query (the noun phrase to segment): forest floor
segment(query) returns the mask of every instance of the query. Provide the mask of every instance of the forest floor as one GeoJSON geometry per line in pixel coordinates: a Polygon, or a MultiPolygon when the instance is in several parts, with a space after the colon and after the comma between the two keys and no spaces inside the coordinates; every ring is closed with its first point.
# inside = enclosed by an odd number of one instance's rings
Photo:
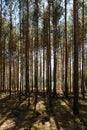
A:
{"type": "Polygon", "coordinates": [[[58,95],[57,97],[52,99],[52,107],[49,106],[49,102],[47,94],[45,97],[44,97],[40,95],[39,94],[36,106],[35,108],[34,103],[34,95],[31,95],[31,104],[29,108],[27,106],[27,101],[23,95],[21,98],[21,100],[19,100],[19,96],[13,94],[11,97],[11,99],[8,94],[0,94],[0,130],[87,130],[87,99],[84,100],[80,99],[79,100],[79,104],[80,112],[79,116],[74,116],[72,110],[72,103],[71,103],[65,99],[62,95],[58,95]]]}

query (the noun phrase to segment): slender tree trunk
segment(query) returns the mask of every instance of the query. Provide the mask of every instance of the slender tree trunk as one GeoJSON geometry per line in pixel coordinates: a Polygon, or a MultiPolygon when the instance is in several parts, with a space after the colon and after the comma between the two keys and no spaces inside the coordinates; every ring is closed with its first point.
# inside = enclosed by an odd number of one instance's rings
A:
{"type": "MultiPolygon", "coordinates": [[[[64,42],[63,40],[63,58],[62,63],[63,67],[62,74],[62,79],[63,83],[62,90],[64,94],[64,90],[65,80],[65,59],[64,61],[65,57],[65,52],[64,54],[65,50],[64,42]]],[[[64,38],[62,39],[64,40],[64,38]]]]}
{"type": "Polygon", "coordinates": [[[10,13],[10,31],[9,44],[9,56],[10,54],[9,61],[9,93],[11,97],[11,92],[12,90],[11,91],[12,87],[11,89],[12,81],[12,77],[11,79],[12,75],[12,71],[11,73],[12,67],[11,67],[12,53],[12,4],[11,2],[10,13]]]}
{"type": "Polygon", "coordinates": [[[33,49],[31,52],[31,60],[32,58],[31,62],[32,60],[32,65],[31,69],[32,77],[31,75],[32,79],[31,82],[32,80],[32,84],[31,87],[32,85],[32,90],[31,91],[33,92],[34,85],[33,74],[34,74],[33,69],[34,64],[33,59],[33,49]]]}
{"type": "Polygon", "coordinates": [[[17,92],[18,94],[19,86],[19,47],[18,50],[18,54],[17,67],[17,92]]]}
{"type": "Polygon", "coordinates": [[[42,49],[40,52],[40,89],[42,93],[42,49]]]}
{"type": "Polygon", "coordinates": [[[16,71],[15,65],[15,61],[13,61],[13,90],[16,94],[16,86],[15,73],[15,69],[16,71]]]}
{"type": "Polygon", "coordinates": [[[20,91],[19,94],[19,100],[21,100],[21,55],[22,51],[21,46],[22,42],[21,41],[21,37],[22,31],[21,32],[22,28],[21,14],[21,10],[22,6],[21,8],[22,4],[21,0],[19,0],[19,15],[20,29],[20,41],[18,51],[18,69],[17,78],[18,76],[17,85],[17,92],[20,91]]]}
{"type": "MultiPolygon", "coordinates": [[[[47,42],[47,37],[45,37],[46,33],[45,27],[46,29],[46,25],[45,21],[46,23],[45,18],[46,17],[44,13],[43,18],[43,39],[42,43],[43,41],[43,94],[45,94],[46,81],[44,80],[46,80],[45,77],[45,75],[46,77],[45,72],[48,72],[46,71],[47,65],[45,68],[45,62],[46,64],[45,60],[46,54],[45,55],[46,51],[45,47],[46,45],[45,46],[44,43],[46,44],[47,42]]],[[[44,8],[44,4],[43,7],[43,12],[45,12],[44,8]]]]}
{"type": "Polygon", "coordinates": [[[50,0],[48,0],[48,40],[47,51],[48,59],[47,57],[48,62],[47,60],[48,64],[47,66],[49,67],[47,67],[48,73],[47,77],[48,75],[48,86],[46,87],[48,87],[49,101],[50,107],[51,105],[51,49],[50,36],[50,3],[51,5],[50,0]]]}
{"type": "Polygon", "coordinates": [[[45,58],[44,47],[43,48],[43,95],[45,91],[45,82],[44,84],[45,81],[44,75],[45,77],[44,73],[45,69],[45,65],[44,61],[45,63],[45,58]]]}
{"type": "Polygon", "coordinates": [[[73,4],[74,14],[74,75],[73,79],[74,81],[73,86],[74,84],[73,89],[74,94],[73,109],[73,113],[76,115],[80,114],[79,113],[79,105],[78,100],[79,94],[78,79],[78,0],[73,0],[73,4]]]}
{"type": "Polygon", "coordinates": [[[29,79],[29,50],[30,44],[29,31],[29,1],[28,0],[26,1],[27,13],[26,20],[27,24],[26,29],[26,48],[25,46],[26,52],[25,51],[26,60],[26,98],[28,98],[28,107],[30,104],[30,92],[29,79]]]}
{"type": "Polygon", "coordinates": [[[2,0],[0,2],[0,90],[2,90],[2,87],[1,89],[2,85],[2,0]]]}
{"type": "Polygon", "coordinates": [[[67,0],[65,0],[65,96],[68,100],[68,86],[67,82],[68,72],[68,59],[67,46],[67,0]]]}
{"type": "Polygon", "coordinates": [[[38,88],[38,9],[39,11],[38,4],[38,0],[35,0],[35,22],[36,24],[35,29],[36,33],[35,40],[35,107],[37,102],[38,88]]]}
{"type": "Polygon", "coordinates": [[[56,64],[57,60],[56,62],[56,37],[57,29],[57,25],[56,20],[57,22],[56,17],[55,15],[57,14],[55,14],[54,3],[52,3],[53,11],[53,32],[54,30],[53,35],[53,49],[54,53],[53,51],[54,60],[54,64],[53,77],[54,84],[53,93],[54,97],[56,94],[56,66],[57,68],[56,64]]]}
{"type": "MultiPolygon", "coordinates": [[[[5,90],[5,57],[3,55],[3,93],[5,90]]],[[[4,40],[3,47],[3,51],[5,51],[5,38],[4,40]]]]}
{"type": "Polygon", "coordinates": [[[71,47],[70,58],[70,94],[72,90],[72,61],[71,63],[72,55],[72,49],[71,47]]]}
{"type": "Polygon", "coordinates": [[[81,85],[82,89],[82,94],[84,100],[85,97],[85,90],[84,86],[85,88],[84,83],[84,0],[83,0],[82,5],[82,79],[81,83],[82,81],[81,85]]]}

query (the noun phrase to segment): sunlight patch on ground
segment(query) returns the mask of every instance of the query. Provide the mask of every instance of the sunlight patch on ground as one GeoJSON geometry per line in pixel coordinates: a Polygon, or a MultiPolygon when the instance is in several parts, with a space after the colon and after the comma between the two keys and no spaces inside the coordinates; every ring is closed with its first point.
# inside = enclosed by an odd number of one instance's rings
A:
{"type": "Polygon", "coordinates": [[[9,94],[7,94],[3,93],[5,94],[0,94],[0,99],[2,99],[6,98],[9,94]]]}
{"type": "Polygon", "coordinates": [[[1,125],[3,121],[4,122],[5,121],[7,117],[2,117],[0,114],[0,123],[1,125]]]}
{"type": "Polygon", "coordinates": [[[37,119],[33,124],[31,130],[57,130],[56,124],[54,119],[53,116],[48,117],[48,114],[46,112],[46,107],[44,101],[39,101],[36,106],[36,111],[40,113],[41,115],[38,116],[37,119]]]}
{"type": "Polygon", "coordinates": [[[83,115],[87,115],[87,111],[81,110],[80,109],[80,113],[85,114],[83,115]]]}
{"type": "Polygon", "coordinates": [[[8,119],[4,122],[3,123],[0,127],[0,130],[6,130],[15,126],[15,123],[13,119],[8,119]]]}
{"type": "Polygon", "coordinates": [[[1,124],[6,121],[7,117],[10,113],[11,112],[8,112],[4,115],[6,116],[2,116],[0,113],[0,124],[1,124]]]}
{"type": "Polygon", "coordinates": [[[36,129],[35,130],[37,129],[38,130],[50,130],[50,123],[49,122],[45,122],[43,125],[42,122],[37,122],[39,123],[35,123],[31,129],[32,130],[36,129]]]}
{"type": "Polygon", "coordinates": [[[51,127],[52,130],[57,130],[56,124],[54,118],[52,117],[50,117],[50,121],[51,127]]]}
{"type": "Polygon", "coordinates": [[[43,114],[44,111],[46,110],[46,106],[44,105],[44,101],[39,101],[36,106],[36,111],[38,111],[43,114]]]}
{"type": "Polygon", "coordinates": [[[23,101],[20,105],[20,107],[27,105],[26,99],[25,101],[23,101]]]}
{"type": "Polygon", "coordinates": [[[70,111],[69,102],[66,100],[62,101],[60,101],[60,105],[66,109],[67,111],[68,112],[72,114],[73,114],[71,110],[70,111]]]}
{"type": "Polygon", "coordinates": [[[81,105],[83,105],[87,107],[87,101],[81,100],[79,101],[81,105]]]}
{"type": "Polygon", "coordinates": [[[62,106],[66,106],[66,103],[62,101],[61,104],[62,106]]]}
{"type": "Polygon", "coordinates": [[[21,101],[19,101],[19,96],[12,96],[10,99],[8,95],[2,94],[3,99],[3,101],[1,97],[0,107],[1,105],[0,114],[0,130],[86,130],[87,126],[87,100],[80,100],[80,115],[79,117],[75,117],[73,116],[73,112],[71,108],[72,108],[72,104],[71,104],[65,99],[64,98],[56,100],[57,101],[52,102],[53,107],[52,110],[53,110],[52,112],[50,108],[49,110],[49,100],[48,100],[44,98],[44,99],[40,96],[38,96],[38,100],[36,106],[34,106],[35,98],[34,100],[34,95],[31,96],[31,103],[29,111],[26,107],[27,107],[27,99],[25,100],[23,96],[21,99],[21,101]]]}

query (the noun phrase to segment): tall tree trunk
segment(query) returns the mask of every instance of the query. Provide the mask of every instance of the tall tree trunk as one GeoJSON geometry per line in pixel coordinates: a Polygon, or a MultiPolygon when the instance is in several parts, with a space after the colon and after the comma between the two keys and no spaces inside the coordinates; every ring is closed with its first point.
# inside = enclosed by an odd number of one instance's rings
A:
{"type": "Polygon", "coordinates": [[[29,1],[28,0],[26,1],[27,13],[26,20],[27,24],[26,29],[26,48],[25,46],[26,52],[25,51],[26,60],[26,98],[28,98],[28,107],[30,104],[30,92],[29,79],[29,50],[30,44],[29,31],[29,1]]]}
{"type": "Polygon", "coordinates": [[[35,24],[36,22],[35,26],[36,24],[35,29],[36,33],[35,36],[36,34],[35,39],[35,106],[37,102],[38,88],[38,9],[39,11],[38,4],[38,0],[35,0],[35,24]]]}
{"type": "MultiPolygon", "coordinates": [[[[43,44],[43,95],[45,91],[45,72],[44,74],[45,68],[45,49],[43,44]]],[[[44,41],[43,40],[43,42],[44,42],[44,41]]]]}
{"type": "MultiPolygon", "coordinates": [[[[21,35],[23,34],[21,33],[25,34],[22,32],[22,28],[23,24],[21,18],[22,20],[22,10],[21,12],[22,8],[22,2],[23,1],[19,0],[19,15],[20,29],[20,41],[18,51],[18,70],[17,77],[18,75],[17,87],[17,91],[19,91],[19,102],[21,99],[21,74],[22,68],[21,70],[22,66],[21,68],[22,60],[21,61],[22,57],[21,59],[22,56],[22,48],[21,47],[22,43],[22,39],[21,41],[22,37],[21,35]]],[[[24,34],[23,37],[24,39],[24,34]]],[[[24,18],[24,17],[23,16],[23,18],[24,18]]]]}
{"type": "Polygon", "coordinates": [[[65,0],[65,96],[68,100],[68,86],[67,82],[68,72],[68,59],[67,46],[67,0],[65,0]]]}
{"type": "MultiPolygon", "coordinates": [[[[45,27],[46,29],[46,25],[45,21],[46,23],[45,18],[46,17],[44,13],[43,18],[43,42],[42,40],[43,43],[43,94],[45,94],[46,81],[44,80],[46,80],[45,77],[46,79],[45,75],[46,77],[45,72],[48,72],[46,70],[47,66],[45,66],[46,61],[45,63],[46,52],[46,48],[45,50],[46,45],[45,46],[44,43],[46,44],[47,43],[47,37],[45,37],[46,33],[45,27]]],[[[43,12],[45,12],[44,8],[44,4],[43,7],[43,12]]]]}
{"type": "Polygon", "coordinates": [[[53,77],[54,85],[53,90],[53,94],[55,97],[56,93],[56,66],[57,68],[56,64],[57,60],[56,62],[56,39],[57,29],[57,25],[56,20],[57,22],[56,17],[54,6],[54,2],[52,3],[53,11],[53,51],[54,61],[53,65],[54,64],[53,77]]]}
{"type": "Polygon", "coordinates": [[[47,85],[48,89],[49,99],[49,104],[51,107],[51,49],[50,36],[50,4],[51,4],[50,0],[48,0],[48,42],[47,49],[47,53],[48,59],[47,57],[48,62],[47,60],[48,64],[47,63],[48,68],[47,66],[48,73],[47,78],[48,76],[48,82],[47,80],[48,84],[47,82],[48,86],[47,85]]]}
{"type": "Polygon", "coordinates": [[[73,82],[74,80],[73,87],[74,96],[73,107],[73,113],[76,115],[80,114],[79,113],[79,107],[78,98],[79,94],[78,79],[78,0],[73,0],[73,6],[74,12],[73,10],[74,14],[74,73],[73,82]]]}
{"type": "Polygon", "coordinates": [[[40,56],[40,90],[42,93],[42,50],[39,52],[40,56]]]}
{"type": "Polygon", "coordinates": [[[70,58],[70,94],[72,91],[72,60],[71,62],[72,56],[72,48],[71,46],[70,58]]]}
{"type": "MultiPolygon", "coordinates": [[[[65,68],[65,52],[64,54],[65,50],[64,42],[63,40],[63,56],[62,63],[63,67],[62,72],[62,79],[63,83],[62,90],[64,94],[64,90],[65,80],[65,70],[64,72],[65,68]]],[[[64,40],[64,36],[63,39],[64,40]]]]}
{"type": "Polygon", "coordinates": [[[85,88],[84,83],[84,0],[83,0],[82,5],[82,82],[81,80],[82,84],[81,82],[82,94],[84,100],[85,97],[85,90],[84,86],[85,88]]]}
{"type": "Polygon", "coordinates": [[[11,79],[12,75],[12,72],[11,71],[12,67],[11,67],[12,53],[12,4],[11,2],[10,11],[10,31],[9,44],[9,56],[10,54],[9,61],[9,93],[11,97],[11,92],[12,90],[11,91],[12,87],[11,89],[12,81],[12,77],[11,79]]]}
{"type": "MultiPolygon", "coordinates": [[[[33,35],[32,37],[32,43],[31,56],[31,60],[32,64],[31,67],[31,71],[32,77],[31,75],[32,81],[32,86],[31,84],[32,87],[32,91],[31,89],[32,93],[34,89],[34,59],[33,61],[34,57],[34,44],[33,35]]],[[[33,28],[32,31],[33,33],[33,28]]]]}
{"type": "MultiPolygon", "coordinates": [[[[5,58],[3,54],[3,93],[5,90],[5,58]]],[[[6,40],[4,38],[3,48],[3,52],[5,52],[5,44],[6,40]]]]}
{"type": "Polygon", "coordinates": [[[2,0],[0,2],[0,91],[2,88],[1,89],[2,86],[2,0]]]}
{"type": "Polygon", "coordinates": [[[19,47],[18,50],[18,54],[17,67],[17,92],[18,94],[19,86],[19,47]]]}

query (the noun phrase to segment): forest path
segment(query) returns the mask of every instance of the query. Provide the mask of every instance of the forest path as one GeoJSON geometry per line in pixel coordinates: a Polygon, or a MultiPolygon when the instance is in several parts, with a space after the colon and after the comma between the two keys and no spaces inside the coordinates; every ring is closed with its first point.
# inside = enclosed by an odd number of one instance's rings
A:
{"type": "Polygon", "coordinates": [[[72,109],[71,110],[72,105],[61,95],[55,98],[52,97],[51,104],[52,105],[50,108],[49,103],[49,99],[47,95],[44,97],[41,95],[38,96],[38,100],[36,105],[36,109],[34,109],[34,95],[31,95],[31,103],[30,108],[27,108],[27,98],[26,101],[24,96],[21,97],[21,99],[20,101],[18,95],[12,95],[12,96],[10,99],[9,96],[10,95],[0,94],[0,130],[87,130],[87,99],[83,101],[84,100],[80,100],[80,115],[78,116],[73,116],[72,109]]]}

